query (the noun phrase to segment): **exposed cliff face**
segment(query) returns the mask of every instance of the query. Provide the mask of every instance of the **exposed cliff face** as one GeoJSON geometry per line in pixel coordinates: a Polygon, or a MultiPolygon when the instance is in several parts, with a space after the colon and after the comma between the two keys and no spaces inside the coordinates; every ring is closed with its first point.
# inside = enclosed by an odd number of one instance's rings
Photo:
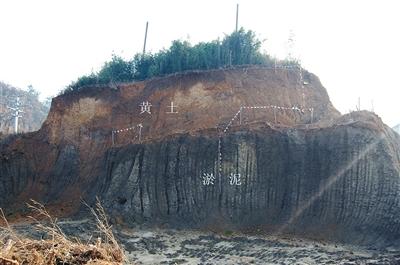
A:
{"type": "MultiPolygon", "coordinates": [[[[77,95],[69,95],[57,98],[53,102],[52,109],[44,126],[49,132],[51,142],[58,142],[65,137],[75,141],[94,132],[105,131],[110,133],[112,129],[119,129],[126,128],[139,124],[143,124],[142,139],[146,141],[161,138],[179,133],[195,133],[200,130],[221,127],[227,124],[239,109],[244,106],[273,106],[308,108],[302,112],[290,110],[276,110],[277,123],[287,125],[310,123],[311,115],[309,108],[313,107],[313,121],[328,120],[336,117],[340,114],[333,107],[325,90],[320,83],[317,77],[307,72],[303,73],[305,85],[299,84],[299,73],[295,70],[286,70],[280,69],[274,70],[262,68],[241,68],[237,69],[193,72],[174,75],[164,78],[159,78],[144,82],[122,85],[115,89],[104,88],[90,89],[77,95]],[[148,102],[152,105],[150,109],[151,115],[147,112],[140,114],[140,105],[144,102],[148,102]],[[169,114],[172,101],[174,103],[176,114],[169,114]]],[[[244,109],[243,114],[244,122],[267,121],[273,122],[275,119],[273,109],[244,109]]],[[[118,143],[124,143],[132,135],[120,134],[118,143]]]]}
{"type": "MultiPolygon", "coordinates": [[[[159,223],[168,221],[175,224],[209,226],[216,228],[261,228],[273,231],[302,233],[322,238],[338,239],[350,242],[363,242],[380,239],[398,240],[400,233],[400,201],[399,152],[393,148],[400,139],[385,128],[371,128],[367,118],[379,124],[379,120],[367,113],[361,113],[355,122],[344,123],[339,121],[332,126],[308,129],[294,128],[277,129],[262,125],[251,130],[238,130],[222,139],[223,162],[221,175],[218,168],[218,138],[205,136],[192,137],[184,135],[165,141],[144,145],[134,145],[108,150],[103,174],[99,176],[98,183],[103,198],[114,214],[122,214],[129,220],[148,220],[159,223]],[[215,185],[202,185],[203,173],[212,173],[216,176],[215,185]],[[229,175],[233,173],[241,173],[241,185],[230,185],[229,175]]],[[[346,117],[344,121],[348,122],[351,117],[346,117]]]]}
{"type": "Polygon", "coordinates": [[[18,204],[32,197],[52,203],[67,212],[78,208],[81,197],[91,201],[97,194],[114,215],[120,215],[128,222],[134,221],[176,225],[242,229],[258,228],[275,232],[303,234],[327,239],[366,243],[378,240],[387,243],[398,241],[400,236],[400,167],[399,138],[372,113],[362,112],[341,116],[332,106],[325,90],[314,75],[305,72],[306,85],[299,84],[297,71],[271,70],[260,68],[240,69],[181,74],[139,83],[122,85],[116,89],[104,88],[92,89],[54,99],[48,120],[39,132],[2,142],[1,158],[0,207],[18,204]],[[152,104],[151,113],[140,113],[139,104],[147,101],[152,104]],[[170,102],[175,104],[177,113],[171,114],[170,102]],[[207,175],[215,184],[204,185],[207,175]],[[240,177],[240,182],[228,177],[240,177]]]}

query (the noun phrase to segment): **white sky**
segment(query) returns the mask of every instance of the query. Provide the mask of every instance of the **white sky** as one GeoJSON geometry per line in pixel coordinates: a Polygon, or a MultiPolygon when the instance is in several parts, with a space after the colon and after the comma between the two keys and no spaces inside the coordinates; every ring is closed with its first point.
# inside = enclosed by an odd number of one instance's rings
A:
{"type": "Polygon", "coordinates": [[[262,46],[269,54],[284,58],[287,52],[286,44],[291,29],[295,34],[295,47],[305,68],[319,76],[323,84],[327,89],[333,103],[342,113],[354,110],[360,96],[362,109],[371,109],[372,99],[375,111],[390,126],[400,123],[400,96],[399,88],[400,38],[399,34],[400,18],[400,1],[379,0],[373,1],[351,0],[246,0],[206,0],[130,1],[70,0],[61,1],[47,0],[0,0],[0,80],[25,89],[30,83],[42,93],[42,97],[53,95],[80,76],[98,70],[105,61],[111,58],[112,51],[128,59],[142,50],[145,22],[149,21],[147,49],[153,52],[170,45],[173,39],[189,39],[191,43],[215,39],[233,31],[235,24],[236,3],[240,4],[239,25],[255,31],[261,39],[267,39],[262,46]]]}

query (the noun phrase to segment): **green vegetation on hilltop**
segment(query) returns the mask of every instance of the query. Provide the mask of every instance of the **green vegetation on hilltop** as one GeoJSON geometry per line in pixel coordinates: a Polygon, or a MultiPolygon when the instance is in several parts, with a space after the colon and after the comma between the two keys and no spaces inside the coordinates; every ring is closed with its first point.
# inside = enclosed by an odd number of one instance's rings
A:
{"type": "Polygon", "coordinates": [[[156,53],[136,54],[133,59],[127,61],[118,56],[113,55],[111,61],[105,63],[99,72],[83,76],[79,78],[65,89],[63,93],[67,93],[80,90],[81,87],[93,85],[144,80],[153,77],[190,70],[201,70],[216,69],[240,65],[273,65],[273,61],[268,54],[260,52],[262,42],[256,38],[255,34],[252,30],[246,31],[242,27],[240,30],[224,37],[222,41],[218,40],[214,40],[210,42],[201,42],[193,46],[188,41],[175,40],[168,49],[164,49],[156,53]]]}

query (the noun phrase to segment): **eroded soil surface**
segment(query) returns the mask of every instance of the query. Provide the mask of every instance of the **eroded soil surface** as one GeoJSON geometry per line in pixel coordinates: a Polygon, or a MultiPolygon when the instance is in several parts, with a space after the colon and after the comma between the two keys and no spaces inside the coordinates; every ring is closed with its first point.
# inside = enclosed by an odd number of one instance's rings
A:
{"type": "Polygon", "coordinates": [[[400,264],[400,253],[390,249],[383,250],[361,249],[349,246],[330,245],[301,240],[285,240],[269,237],[246,236],[242,235],[223,236],[215,234],[193,231],[156,230],[148,231],[124,231],[119,233],[131,262],[137,264],[289,264],[400,264]]]}
{"type": "MultiPolygon", "coordinates": [[[[115,234],[124,247],[128,259],[127,264],[257,264],[345,264],[388,264],[392,265],[400,264],[400,252],[392,248],[381,249],[363,248],[348,245],[330,244],[299,239],[283,239],[271,236],[253,236],[231,233],[219,234],[201,231],[145,228],[135,227],[137,228],[115,228],[115,234]]],[[[97,237],[96,232],[92,233],[88,231],[96,231],[94,225],[86,219],[79,221],[61,221],[60,225],[65,233],[89,241],[97,237]]],[[[23,233],[35,236],[41,236],[33,230],[33,225],[17,225],[17,230],[23,233]]]]}

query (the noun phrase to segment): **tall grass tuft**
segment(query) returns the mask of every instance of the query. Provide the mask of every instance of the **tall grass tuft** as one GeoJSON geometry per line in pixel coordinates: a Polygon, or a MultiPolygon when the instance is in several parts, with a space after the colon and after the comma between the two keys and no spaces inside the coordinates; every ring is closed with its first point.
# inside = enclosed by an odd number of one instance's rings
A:
{"type": "Polygon", "coordinates": [[[95,218],[97,227],[100,232],[101,236],[91,242],[83,243],[78,238],[71,238],[65,235],[57,223],[57,219],[52,217],[43,205],[31,199],[31,203],[27,206],[36,213],[36,217],[29,217],[36,222],[35,229],[44,235],[40,240],[23,236],[17,233],[8,222],[1,208],[0,211],[0,218],[4,225],[0,227],[0,265],[21,265],[25,264],[36,265],[73,265],[87,264],[106,265],[118,265],[123,264],[125,258],[123,249],[118,243],[113,233],[104,209],[98,199],[94,208],[89,207],[95,218]]]}

